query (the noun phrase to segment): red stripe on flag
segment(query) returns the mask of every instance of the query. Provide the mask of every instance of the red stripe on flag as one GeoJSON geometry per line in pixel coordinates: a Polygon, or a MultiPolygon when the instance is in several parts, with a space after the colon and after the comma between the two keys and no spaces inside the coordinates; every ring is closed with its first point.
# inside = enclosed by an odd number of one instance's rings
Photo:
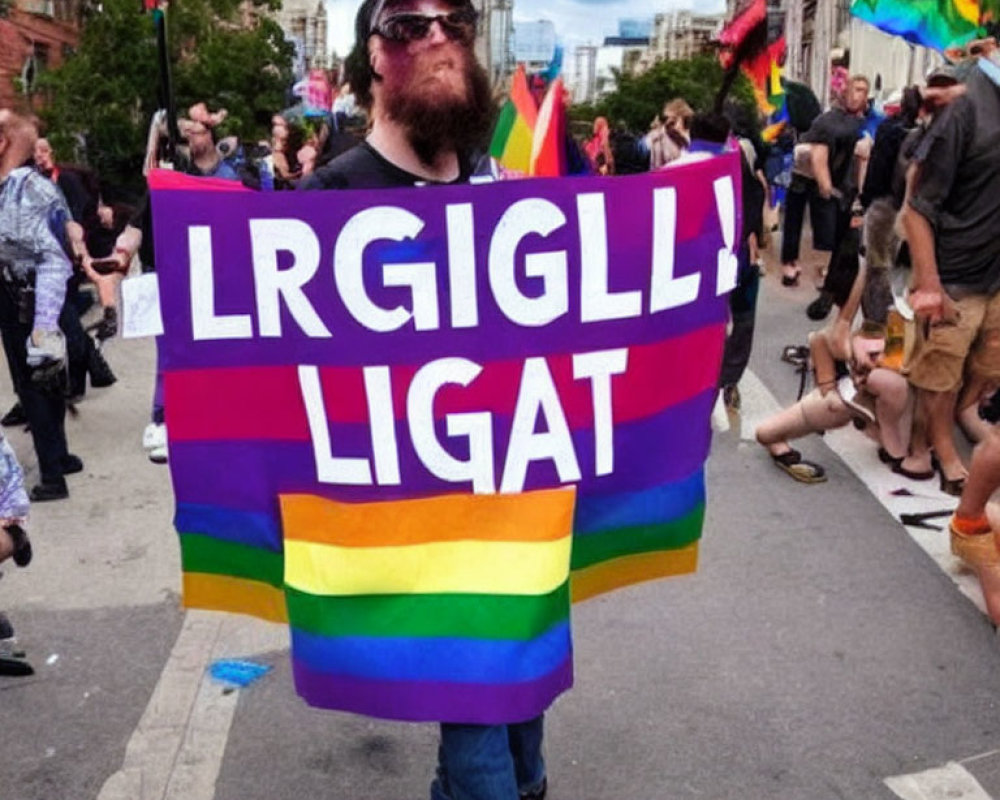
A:
{"type": "MultiPolygon", "coordinates": [[[[309,441],[310,435],[296,367],[292,366],[173,371],[165,376],[167,420],[172,440],[258,440],[309,441]]],[[[613,418],[618,423],[649,417],[716,385],[724,340],[724,325],[713,325],[685,335],[653,344],[629,347],[626,372],[612,378],[613,418]]],[[[445,414],[481,411],[507,416],[513,415],[523,368],[523,360],[486,363],[479,375],[467,388],[452,384],[443,386],[436,395],[435,416],[441,419],[445,414]]],[[[368,424],[369,417],[362,367],[320,368],[320,378],[328,417],[332,422],[368,424]]],[[[546,360],[570,428],[590,427],[593,423],[592,381],[573,377],[573,355],[547,356],[546,360]]],[[[407,365],[390,367],[395,418],[405,418],[407,393],[417,367],[407,365]]]]}

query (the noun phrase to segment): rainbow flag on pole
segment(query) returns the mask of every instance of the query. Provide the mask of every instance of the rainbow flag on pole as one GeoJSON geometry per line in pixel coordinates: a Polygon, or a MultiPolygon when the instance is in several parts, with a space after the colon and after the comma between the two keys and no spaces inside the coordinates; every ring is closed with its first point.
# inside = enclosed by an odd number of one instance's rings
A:
{"type": "Polygon", "coordinates": [[[154,224],[177,235],[156,239],[164,335],[159,338],[186,606],[252,614],[290,625],[295,689],[312,705],[401,720],[500,723],[535,717],[573,683],[570,603],[641,581],[694,571],[706,502],[704,471],[735,262],[732,250],[739,227],[739,156],[732,153],[672,170],[611,179],[579,178],[426,188],[328,193],[219,193],[211,183],[153,172],[150,179],[154,224]]]}
{"type": "Polygon", "coordinates": [[[934,49],[942,52],[950,47],[962,45],[985,34],[984,23],[998,20],[1000,5],[996,0],[853,0],[850,11],[853,15],[887,33],[900,36],[912,43],[934,49]]]}

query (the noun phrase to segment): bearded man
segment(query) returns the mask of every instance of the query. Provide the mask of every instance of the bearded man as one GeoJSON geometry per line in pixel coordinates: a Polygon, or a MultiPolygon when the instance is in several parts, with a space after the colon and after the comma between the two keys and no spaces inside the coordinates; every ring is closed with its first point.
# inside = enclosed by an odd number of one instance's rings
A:
{"type": "Polygon", "coordinates": [[[483,144],[493,118],[493,105],[487,76],[472,52],[478,15],[468,2],[402,2],[398,0],[366,0],[359,10],[356,23],[356,43],[346,62],[347,74],[358,104],[368,111],[371,131],[363,142],[314,172],[303,184],[304,189],[349,189],[411,186],[420,183],[463,183],[471,176],[477,148],[483,144]]]}
{"type": "MultiPolygon", "coordinates": [[[[485,144],[494,113],[487,75],[473,56],[478,14],[467,0],[364,0],[356,19],[356,43],[346,62],[347,78],[359,103],[369,114],[370,132],[363,142],[312,173],[300,187],[306,189],[367,189],[467,182],[472,173],[477,148],[485,144]]],[[[442,723],[437,775],[431,786],[431,800],[542,800],[546,791],[546,776],[542,752],[543,717],[525,721],[515,719],[504,725],[442,723]]]]}

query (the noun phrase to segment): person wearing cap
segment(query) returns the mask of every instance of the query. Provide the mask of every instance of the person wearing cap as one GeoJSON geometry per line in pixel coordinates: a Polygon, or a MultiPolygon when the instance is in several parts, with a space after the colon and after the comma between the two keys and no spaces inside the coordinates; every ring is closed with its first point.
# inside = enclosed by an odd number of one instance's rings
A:
{"type": "MultiPolygon", "coordinates": [[[[938,110],[931,126],[916,148],[910,194],[902,219],[912,258],[914,276],[910,302],[921,321],[916,346],[907,367],[910,382],[919,389],[920,408],[930,442],[938,459],[942,490],[959,496],[967,474],[953,439],[955,409],[965,407],[967,397],[977,397],[985,383],[1000,381],[1000,240],[996,235],[996,223],[1000,216],[1000,107],[1000,92],[985,72],[974,65],[956,72],[967,75],[963,92],[952,90],[953,99],[938,110]]],[[[932,74],[928,82],[940,85],[952,76],[932,74]]]]}
{"type": "MultiPolygon", "coordinates": [[[[476,153],[485,145],[494,110],[487,75],[473,55],[478,15],[470,3],[441,0],[364,0],[356,17],[356,42],[345,63],[346,75],[359,105],[368,112],[371,128],[365,140],[306,177],[299,189],[367,189],[467,182],[473,173],[476,153]]],[[[506,725],[441,723],[437,774],[430,787],[431,800],[542,800],[546,791],[546,772],[542,753],[543,717],[525,721],[513,719],[506,725]]]]}

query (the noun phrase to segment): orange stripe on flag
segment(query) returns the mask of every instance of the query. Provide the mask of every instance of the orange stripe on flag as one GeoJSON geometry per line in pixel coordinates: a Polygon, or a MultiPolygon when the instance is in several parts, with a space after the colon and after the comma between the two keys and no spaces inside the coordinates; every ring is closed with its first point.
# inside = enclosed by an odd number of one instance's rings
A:
{"type": "Polygon", "coordinates": [[[458,494],[417,499],[369,503],[345,503],[309,495],[280,495],[285,539],[348,547],[388,547],[459,541],[538,542],[556,541],[571,534],[575,503],[575,488],[534,491],[515,495],[476,495],[458,494]]]}
{"type": "Polygon", "coordinates": [[[518,112],[530,129],[534,130],[538,113],[537,104],[529,89],[523,64],[519,64],[512,79],[510,97],[518,112]]]}
{"type": "Polygon", "coordinates": [[[574,603],[579,602],[607,592],[645,581],[694,572],[697,568],[698,554],[698,541],[681,549],[637,554],[608,561],[571,573],[571,598],[574,603]]]}
{"type": "Polygon", "coordinates": [[[287,623],[288,619],[284,591],[261,582],[217,574],[199,573],[184,573],[183,578],[183,603],[184,607],[246,614],[277,623],[287,623]]]}

